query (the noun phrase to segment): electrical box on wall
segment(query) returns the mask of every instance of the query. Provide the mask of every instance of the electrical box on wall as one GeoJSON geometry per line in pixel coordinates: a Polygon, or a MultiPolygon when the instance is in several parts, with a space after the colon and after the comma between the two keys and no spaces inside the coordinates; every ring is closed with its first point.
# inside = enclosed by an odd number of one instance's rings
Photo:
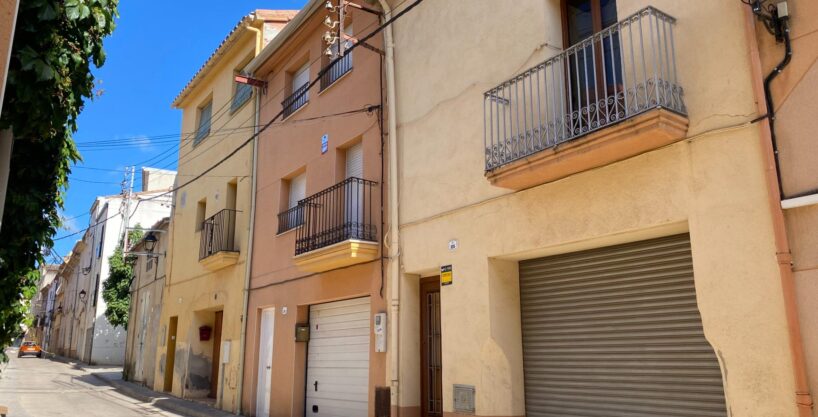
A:
{"type": "Polygon", "coordinates": [[[222,342],[221,351],[222,352],[221,363],[225,364],[229,363],[231,342],[228,340],[222,342]]]}
{"type": "Polygon", "coordinates": [[[475,414],[475,387],[471,385],[455,384],[453,386],[453,407],[455,412],[469,414],[475,414]]]}
{"type": "Polygon", "coordinates": [[[375,352],[381,353],[386,352],[386,327],[387,313],[378,313],[374,315],[374,323],[375,345],[375,352]]]}
{"type": "Polygon", "coordinates": [[[310,328],[309,324],[301,323],[296,324],[295,333],[295,342],[308,342],[310,338],[310,328]]]}

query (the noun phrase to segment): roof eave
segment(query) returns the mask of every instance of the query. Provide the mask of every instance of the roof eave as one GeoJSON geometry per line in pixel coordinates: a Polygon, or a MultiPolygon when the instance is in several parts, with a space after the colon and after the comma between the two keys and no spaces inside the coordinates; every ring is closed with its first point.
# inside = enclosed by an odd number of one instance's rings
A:
{"type": "Polygon", "coordinates": [[[284,27],[280,33],[271,40],[253,60],[245,66],[245,72],[251,75],[255,75],[255,72],[282,46],[286,43],[289,39],[307,20],[314,13],[325,3],[321,0],[310,0],[292,20],[284,27]]]}

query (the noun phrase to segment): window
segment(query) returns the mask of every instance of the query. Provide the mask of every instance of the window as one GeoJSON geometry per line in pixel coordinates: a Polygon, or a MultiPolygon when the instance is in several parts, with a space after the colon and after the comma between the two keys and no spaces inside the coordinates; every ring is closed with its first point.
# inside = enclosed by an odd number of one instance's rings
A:
{"type": "Polygon", "coordinates": [[[299,201],[303,200],[306,196],[306,173],[302,173],[285,182],[288,188],[287,193],[287,207],[283,212],[279,213],[278,220],[278,233],[282,233],[292,229],[302,224],[304,220],[303,208],[298,205],[299,201]]]}
{"type": "Polygon", "coordinates": [[[206,200],[202,198],[197,204],[197,210],[195,220],[196,221],[195,230],[198,231],[202,229],[203,223],[205,219],[206,209],[206,200]]]}
{"type": "MultiPolygon", "coordinates": [[[[348,52],[341,58],[334,63],[321,77],[321,90],[324,90],[352,69],[352,52],[348,52]]],[[[329,46],[334,56],[330,57],[324,55],[323,62],[324,67],[330,64],[338,56],[340,43],[344,42],[345,50],[351,47],[354,43],[350,40],[340,40],[329,46]]],[[[344,34],[349,37],[353,37],[353,28],[351,23],[344,26],[344,34]]]]}
{"type": "Polygon", "coordinates": [[[212,101],[210,101],[198,110],[198,121],[196,134],[194,142],[194,146],[202,140],[209,135],[211,129],[212,107],[212,101]]]}
{"type": "Polygon", "coordinates": [[[95,282],[94,293],[92,302],[92,306],[96,306],[97,302],[97,298],[100,281],[100,275],[101,274],[97,273],[95,282]]]}
{"type": "Polygon", "coordinates": [[[288,208],[292,208],[297,206],[298,202],[306,197],[306,173],[303,173],[289,180],[289,185],[288,208]]]}
{"type": "Polygon", "coordinates": [[[285,118],[292,114],[307,103],[309,99],[309,91],[308,87],[310,82],[309,69],[309,63],[306,63],[296,71],[292,73],[291,86],[290,84],[291,94],[282,103],[283,111],[283,115],[285,118]]]}
{"type": "Polygon", "coordinates": [[[146,262],[146,271],[151,271],[153,268],[154,260],[153,256],[148,255],[146,262]]]}
{"type": "MultiPolygon", "coordinates": [[[[233,95],[231,103],[231,112],[234,112],[242,107],[252,96],[253,92],[253,88],[251,85],[247,84],[240,83],[233,81],[234,88],[233,91],[233,95]]],[[[240,68],[245,66],[252,58],[252,56],[247,58],[245,63],[240,66],[240,68]]],[[[241,71],[237,70],[233,73],[237,75],[241,74],[241,71]]]]}
{"type": "Polygon", "coordinates": [[[99,258],[102,256],[104,239],[105,235],[105,225],[103,225],[101,229],[100,238],[97,251],[97,257],[99,258]]]}
{"type": "MultiPolygon", "coordinates": [[[[569,89],[572,93],[570,99],[574,109],[581,108],[590,104],[589,100],[593,99],[596,93],[600,96],[606,96],[616,91],[618,85],[622,83],[619,40],[618,36],[611,36],[605,43],[597,40],[582,47],[581,52],[573,56],[573,60],[569,59],[569,89]]],[[[616,0],[564,0],[563,25],[564,48],[576,45],[617,22],[616,0]]]]}
{"type": "MultiPolygon", "coordinates": [[[[301,88],[308,84],[310,80],[309,75],[309,62],[293,74],[292,85],[292,90],[294,94],[301,88]]],[[[308,91],[302,96],[303,101],[307,101],[309,96],[308,91]]]]}

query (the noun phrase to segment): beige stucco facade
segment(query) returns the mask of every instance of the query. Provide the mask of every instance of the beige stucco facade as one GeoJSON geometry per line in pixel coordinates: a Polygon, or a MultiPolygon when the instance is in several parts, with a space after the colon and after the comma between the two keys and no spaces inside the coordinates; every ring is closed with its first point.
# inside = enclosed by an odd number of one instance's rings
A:
{"type": "MultiPolygon", "coordinates": [[[[453,415],[453,383],[475,386],[477,416],[521,416],[526,414],[519,289],[518,261],[686,232],[691,236],[696,295],[705,335],[718,357],[729,416],[797,416],[786,319],[764,173],[759,124],[747,123],[757,116],[748,41],[744,33],[745,6],[740,2],[689,2],[620,0],[616,11],[620,19],[650,4],[677,19],[674,36],[678,74],[688,112],[689,126],[685,140],[615,163],[519,191],[493,187],[484,176],[483,92],[561,51],[560,1],[478,1],[463,7],[455,2],[425,2],[395,24],[399,159],[401,266],[398,370],[393,370],[392,397],[393,415],[420,416],[419,278],[437,275],[441,265],[453,265],[454,283],[441,288],[443,415],[453,415]],[[446,245],[454,238],[460,244],[452,251],[446,245]]],[[[812,299],[815,260],[804,254],[798,282],[802,300],[812,299]]],[[[814,253],[814,236],[793,243],[795,253],[814,253]]],[[[812,221],[805,211],[787,213],[791,221],[812,221]]],[[[815,308],[802,306],[805,330],[815,308]]],[[[805,87],[789,94],[795,107],[800,94],[810,95],[805,87]]],[[[795,27],[807,34],[815,18],[795,27]]],[[[815,171],[815,164],[801,163],[802,169],[815,171]]],[[[804,330],[814,345],[817,335],[804,330]]],[[[800,83],[809,86],[809,71],[800,83]]],[[[804,55],[802,65],[815,61],[804,55]]],[[[797,151],[806,159],[807,149],[797,151]]]]}
{"type": "MultiPolygon", "coordinates": [[[[316,411],[305,398],[307,392],[323,392],[324,382],[307,382],[310,361],[330,361],[329,354],[308,352],[307,342],[295,340],[295,325],[316,325],[310,321],[310,307],[337,301],[368,297],[369,320],[364,320],[369,340],[368,362],[359,366],[368,368],[365,387],[350,387],[348,392],[367,400],[360,415],[375,415],[375,389],[386,385],[386,353],[376,352],[372,330],[372,315],[387,311],[382,266],[380,261],[382,228],[381,193],[382,176],[381,133],[379,129],[380,77],[379,54],[363,48],[353,50],[351,68],[329,84],[319,82],[309,91],[308,102],[284,119],[280,118],[260,136],[258,147],[258,173],[254,243],[248,312],[242,409],[249,416],[263,415],[256,405],[268,395],[270,416],[310,415],[316,411]],[[289,218],[275,216],[290,209],[288,198],[293,179],[304,173],[306,183],[304,197],[308,198],[336,186],[335,191],[349,189],[336,187],[349,178],[345,172],[348,150],[361,145],[362,165],[361,178],[371,182],[366,191],[365,223],[374,229],[372,239],[366,242],[341,238],[341,242],[316,248],[296,257],[296,239],[321,230],[305,223],[281,230],[281,223],[289,218]],[[266,390],[259,387],[259,375],[265,366],[260,352],[266,343],[272,343],[271,381],[266,390]],[[262,313],[273,310],[273,341],[262,339],[262,313]],[[327,148],[322,152],[322,138],[327,134],[327,148]]],[[[327,29],[322,22],[327,15],[323,1],[310,1],[281,38],[259,57],[254,75],[267,82],[267,93],[261,96],[260,119],[264,124],[282,111],[282,102],[293,93],[293,74],[307,65],[309,81],[315,80],[329,61],[323,54],[327,47],[322,38],[327,29]]],[[[348,7],[355,37],[366,35],[378,24],[379,17],[348,7]]],[[[382,48],[381,36],[368,41],[375,48],[382,48]]],[[[338,210],[321,216],[337,219],[344,216],[338,210]]],[[[340,413],[326,410],[323,402],[319,408],[325,413],[340,413]]],[[[333,198],[347,198],[336,193],[333,198]]]]}
{"type": "Polygon", "coordinates": [[[244,323],[244,290],[248,249],[253,158],[253,145],[245,146],[214,169],[204,172],[253,135],[255,122],[254,95],[241,100],[233,99],[239,88],[233,78],[262,46],[286,24],[293,13],[259,10],[242,19],[172,104],[182,110],[182,137],[179,149],[178,173],[174,203],[170,229],[167,269],[157,341],[153,388],[186,398],[211,398],[220,409],[233,412],[237,410],[240,373],[241,334],[244,323]],[[202,118],[209,118],[201,109],[210,106],[208,134],[197,134],[202,118]],[[176,338],[169,336],[169,327],[175,327],[176,338]],[[208,329],[209,335],[200,335],[200,329],[208,329]]]}

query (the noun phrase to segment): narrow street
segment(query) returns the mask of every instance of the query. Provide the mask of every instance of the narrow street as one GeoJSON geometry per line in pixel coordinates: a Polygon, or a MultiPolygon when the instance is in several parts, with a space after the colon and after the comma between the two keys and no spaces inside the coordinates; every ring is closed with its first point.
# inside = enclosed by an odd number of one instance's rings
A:
{"type": "Polygon", "coordinates": [[[138,416],[158,416],[171,417],[179,415],[161,410],[147,403],[143,403],[118,393],[110,386],[96,377],[71,365],[57,361],[29,356],[17,358],[17,349],[11,348],[6,351],[10,357],[10,361],[0,375],[0,405],[8,406],[9,412],[8,417],[101,416],[133,417],[138,416]]]}

